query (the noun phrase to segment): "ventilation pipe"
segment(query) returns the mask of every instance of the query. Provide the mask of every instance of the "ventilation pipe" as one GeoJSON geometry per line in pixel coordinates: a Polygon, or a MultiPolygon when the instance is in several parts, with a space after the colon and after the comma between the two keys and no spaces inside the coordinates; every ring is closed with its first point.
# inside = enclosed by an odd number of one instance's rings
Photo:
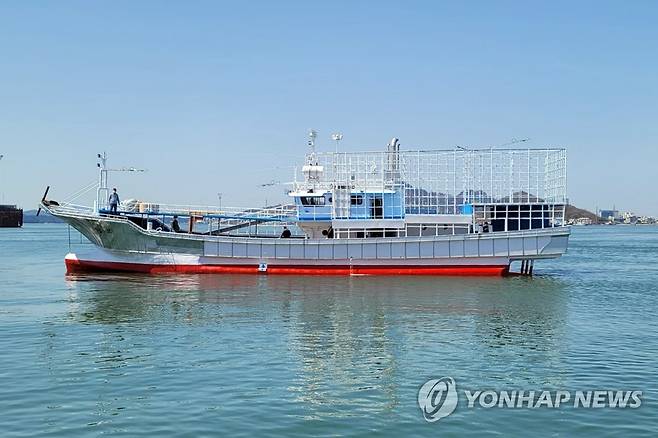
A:
{"type": "Polygon", "coordinates": [[[400,147],[400,143],[398,138],[392,138],[388,145],[387,149],[388,153],[389,170],[395,173],[398,169],[399,155],[400,147]]]}

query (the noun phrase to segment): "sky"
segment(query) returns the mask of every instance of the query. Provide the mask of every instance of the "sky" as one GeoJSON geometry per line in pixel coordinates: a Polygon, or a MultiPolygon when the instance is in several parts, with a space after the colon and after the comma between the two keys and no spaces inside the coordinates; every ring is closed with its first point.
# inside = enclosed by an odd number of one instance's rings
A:
{"type": "MultiPolygon", "coordinates": [[[[497,146],[516,138],[530,138],[530,147],[567,147],[569,156],[568,193],[572,204],[589,209],[613,207],[658,217],[658,1],[486,1],[450,2],[432,1],[232,2],[210,1],[4,1],[0,2],[0,155],[0,201],[34,209],[47,185],[51,186],[50,198],[64,201],[97,178],[96,153],[106,151],[110,167],[132,166],[147,169],[147,173],[113,173],[109,184],[117,187],[122,197],[181,204],[217,204],[220,192],[223,206],[255,206],[284,201],[286,186],[261,184],[292,181],[293,167],[304,159],[308,128],[318,130],[318,150],[334,150],[331,132],[343,132],[342,150],[383,150],[392,136],[400,138],[404,149],[497,146]]],[[[95,195],[88,193],[73,201],[89,204],[95,195]]]]}

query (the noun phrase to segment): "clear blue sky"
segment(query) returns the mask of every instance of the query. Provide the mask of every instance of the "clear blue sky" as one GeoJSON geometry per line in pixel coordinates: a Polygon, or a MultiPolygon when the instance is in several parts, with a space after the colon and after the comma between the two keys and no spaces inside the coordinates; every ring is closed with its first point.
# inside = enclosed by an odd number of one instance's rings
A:
{"type": "Polygon", "coordinates": [[[566,146],[569,151],[569,194],[574,204],[588,208],[612,206],[658,216],[658,1],[381,2],[351,1],[314,2],[122,1],[13,1],[0,2],[0,154],[0,191],[4,199],[32,209],[47,184],[52,185],[52,197],[60,200],[96,178],[95,153],[106,149],[114,164],[146,167],[150,172],[134,176],[121,175],[113,179],[123,197],[186,203],[216,203],[217,192],[223,192],[223,205],[248,205],[281,200],[284,187],[260,188],[262,182],[291,180],[292,168],[306,151],[306,129],[318,129],[321,149],[333,149],[329,135],[338,129],[344,133],[343,149],[380,149],[395,135],[409,148],[498,145],[512,138],[531,137],[533,146],[566,146]]]}

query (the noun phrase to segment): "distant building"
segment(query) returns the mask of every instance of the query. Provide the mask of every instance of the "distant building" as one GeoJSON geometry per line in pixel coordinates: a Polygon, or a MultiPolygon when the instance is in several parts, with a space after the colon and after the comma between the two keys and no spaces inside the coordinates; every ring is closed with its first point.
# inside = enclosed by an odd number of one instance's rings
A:
{"type": "Polygon", "coordinates": [[[638,221],[638,217],[632,212],[624,212],[622,216],[623,222],[628,224],[635,223],[638,221]]]}
{"type": "Polygon", "coordinates": [[[576,225],[591,225],[593,222],[591,218],[587,217],[583,217],[576,219],[574,223],[576,225]]]}
{"type": "Polygon", "coordinates": [[[599,217],[600,217],[606,220],[611,221],[621,220],[622,219],[620,215],[618,210],[599,210],[599,217]]]}

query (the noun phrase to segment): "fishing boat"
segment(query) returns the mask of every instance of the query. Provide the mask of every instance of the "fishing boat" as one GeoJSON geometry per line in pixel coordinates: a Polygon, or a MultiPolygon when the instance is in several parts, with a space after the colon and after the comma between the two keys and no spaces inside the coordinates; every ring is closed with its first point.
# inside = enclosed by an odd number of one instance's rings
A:
{"type": "Polygon", "coordinates": [[[99,154],[99,176],[94,207],[53,201],[45,193],[39,206],[69,224],[94,244],[80,245],[65,256],[67,272],[218,273],[325,275],[504,275],[513,273],[513,262],[521,265],[517,273],[532,274],[535,260],[557,258],[566,252],[571,229],[565,224],[566,188],[566,150],[561,148],[402,150],[399,139],[392,139],[383,150],[364,152],[316,152],[316,134],[312,130],[307,151],[288,192],[289,202],[261,208],[240,208],[171,205],[159,202],[130,200],[120,204],[116,211],[110,211],[107,157],[99,154]]]}

